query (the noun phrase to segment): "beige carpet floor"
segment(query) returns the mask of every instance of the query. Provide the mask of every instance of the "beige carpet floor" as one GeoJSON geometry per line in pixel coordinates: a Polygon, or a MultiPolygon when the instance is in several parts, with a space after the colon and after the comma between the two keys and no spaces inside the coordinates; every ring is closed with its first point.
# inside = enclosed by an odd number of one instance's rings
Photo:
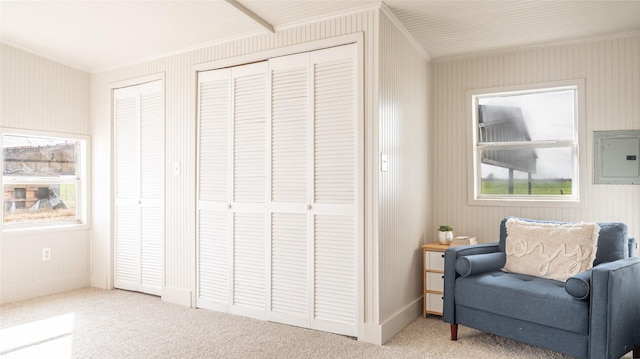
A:
{"type": "Polygon", "coordinates": [[[163,302],[157,297],[119,290],[110,291],[88,288],[0,306],[0,357],[8,358],[488,358],[492,359],[535,358],[569,358],[561,354],[477,331],[466,327],[460,327],[458,342],[449,341],[449,326],[438,317],[418,318],[383,346],[359,342],[352,338],[212,311],[189,308],[163,302]]]}

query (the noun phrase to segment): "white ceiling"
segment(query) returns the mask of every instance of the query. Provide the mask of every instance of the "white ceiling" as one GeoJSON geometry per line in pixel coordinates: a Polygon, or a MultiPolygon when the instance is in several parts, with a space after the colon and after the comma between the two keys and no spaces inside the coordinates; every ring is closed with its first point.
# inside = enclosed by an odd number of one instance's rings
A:
{"type": "MultiPolygon", "coordinates": [[[[0,41],[90,72],[97,72],[238,38],[264,33],[269,30],[223,0],[197,1],[186,0],[172,1],[0,1],[0,41]]],[[[444,58],[552,43],[640,33],[640,0],[577,1],[433,0],[414,1],[386,0],[384,4],[404,26],[426,53],[434,59],[444,58]]],[[[265,0],[239,0],[240,4],[271,25],[275,31],[309,21],[380,6],[380,1],[330,0],[307,0],[287,1],[265,0]]]]}

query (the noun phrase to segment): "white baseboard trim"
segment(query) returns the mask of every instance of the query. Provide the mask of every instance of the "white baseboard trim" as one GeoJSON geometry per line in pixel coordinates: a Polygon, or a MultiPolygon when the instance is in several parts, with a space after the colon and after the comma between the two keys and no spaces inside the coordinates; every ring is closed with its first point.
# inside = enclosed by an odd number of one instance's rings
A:
{"type": "Polygon", "coordinates": [[[381,324],[374,324],[364,323],[359,328],[358,340],[378,345],[382,345],[394,336],[417,318],[423,314],[423,298],[420,297],[396,313],[381,324]]]}
{"type": "Polygon", "coordinates": [[[189,307],[192,307],[192,293],[190,290],[165,286],[162,289],[162,293],[161,297],[162,301],[181,305],[189,307]]]}
{"type": "Polygon", "coordinates": [[[37,281],[4,287],[0,291],[0,303],[6,303],[29,299],[35,298],[48,295],[55,294],[77,289],[89,287],[91,280],[89,274],[67,277],[44,281],[37,281]]]}
{"type": "Polygon", "coordinates": [[[358,341],[366,342],[377,345],[382,345],[382,326],[377,324],[364,323],[359,326],[358,341]]]}
{"type": "Polygon", "coordinates": [[[423,315],[423,297],[418,298],[390,318],[385,321],[382,325],[382,342],[383,344],[398,333],[417,318],[423,315]]]}

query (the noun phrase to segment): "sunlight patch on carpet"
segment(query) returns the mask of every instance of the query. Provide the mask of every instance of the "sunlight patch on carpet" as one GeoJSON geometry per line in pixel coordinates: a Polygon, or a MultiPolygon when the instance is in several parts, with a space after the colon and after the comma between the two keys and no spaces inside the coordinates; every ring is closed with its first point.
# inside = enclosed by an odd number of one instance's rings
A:
{"type": "Polygon", "coordinates": [[[8,358],[40,357],[57,358],[70,358],[72,355],[74,320],[75,314],[71,313],[0,330],[0,356],[8,358]]]}

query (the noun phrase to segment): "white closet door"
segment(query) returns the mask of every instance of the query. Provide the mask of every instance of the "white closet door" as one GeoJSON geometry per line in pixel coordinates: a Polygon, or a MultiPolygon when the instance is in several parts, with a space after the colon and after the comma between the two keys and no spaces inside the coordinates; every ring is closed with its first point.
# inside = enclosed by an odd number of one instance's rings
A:
{"type": "Polygon", "coordinates": [[[311,53],[312,80],[314,97],[313,112],[313,177],[311,217],[313,272],[313,282],[310,302],[313,306],[311,328],[349,335],[357,335],[357,270],[356,265],[357,261],[358,215],[358,153],[356,45],[349,45],[311,53]]]}
{"type": "Polygon", "coordinates": [[[162,290],[164,257],[163,250],[164,222],[163,218],[164,188],[164,109],[161,81],[155,81],[150,83],[114,90],[115,169],[115,287],[160,295],[162,290]]]}
{"type": "Polygon", "coordinates": [[[198,141],[198,216],[197,220],[198,236],[198,255],[197,260],[198,270],[197,307],[228,312],[228,300],[230,288],[230,218],[229,207],[231,202],[230,191],[230,157],[231,89],[231,69],[223,69],[199,74],[198,95],[199,122],[198,141]]]}
{"type": "Polygon", "coordinates": [[[270,250],[269,320],[348,335],[356,335],[357,270],[356,265],[357,212],[358,150],[355,45],[271,59],[270,64],[271,88],[271,140],[269,226],[270,250]]]}
{"type": "Polygon", "coordinates": [[[265,290],[266,276],[265,270],[266,266],[265,253],[266,244],[265,227],[265,166],[266,160],[265,147],[267,108],[267,62],[262,62],[232,68],[232,140],[233,144],[232,179],[232,187],[233,201],[231,207],[233,217],[232,238],[232,287],[230,312],[263,319],[265,318],[266,298],[265,290]]]}
{"type": "Polygon", "coordinates": [[[114,267],[115,287],[137,291],[140,281],[140,254],[139,211],[139,194],[139,162],[133,159],[138,158],[138,99],[134,96],[124,96],[114,96],[114,130],[115,144],[114,148],[115,178],[115,224],[114,236],[115,245],[114,267]]]}
{"type": "Polygon", "coordinates": [[[310,281],[310,247],[308,223],[308,208],[311,192],[309,187],[310,169],[310,106],[312,97],[310,91],[310,58],[308,53],[270,59],[271,94],[270,143],[270,194],[269,210],[270,220],[268,234],[270,239],[269,320],[305,327],[310,325],[309,307],[310,281]]]}
{"type": "Polygon", "coordinates": [[[267,62],[199,73],[198,208],[198,281],[197,306],[347,335],[357,335],[357,244],[361,236],[361,214],[357,211],[363,208],[360,192],[362,182],[361,133],[358,124],[356,45],[340,47],[272,59],[267,62]]]}
{"type": "Polygon", "coordinates": [[[197,306],[260,318],[264,318],[266,305],[265,242],[265,136],[267,81],[266,73],[267,63],[263,62],[234,68],[210,71],[199,74],[199,104],[198,243],[198,297],[197,306]]]}

